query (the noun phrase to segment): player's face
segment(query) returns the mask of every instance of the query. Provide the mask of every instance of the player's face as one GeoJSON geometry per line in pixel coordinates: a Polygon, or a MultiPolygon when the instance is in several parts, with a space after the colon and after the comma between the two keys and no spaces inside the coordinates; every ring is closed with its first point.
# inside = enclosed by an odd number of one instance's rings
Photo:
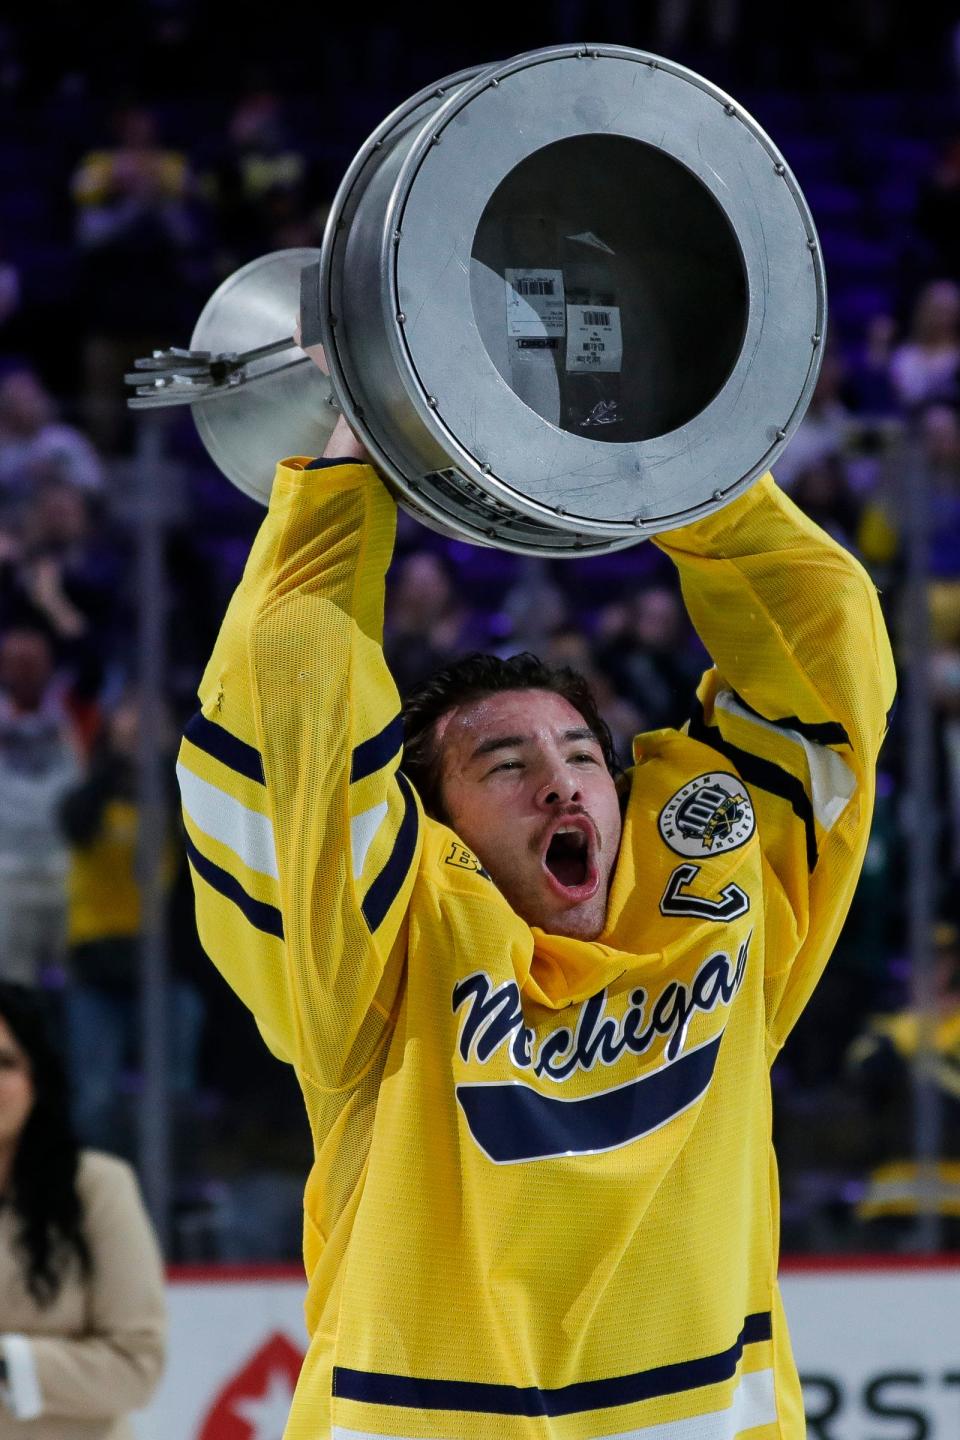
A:
{"type": "Polygon", "coordinates": [[[608,891],[622,833],[618,796],[600,746],[581,715],[565,698],[551,692],[532,689],[502,692],[457,707],[439,720],[436,735],[443,766],[443,798],[452,827],[474,852],[514,909],[526,922],[551,933],[593,940],[601,933],[605,921],[608,891]]]}

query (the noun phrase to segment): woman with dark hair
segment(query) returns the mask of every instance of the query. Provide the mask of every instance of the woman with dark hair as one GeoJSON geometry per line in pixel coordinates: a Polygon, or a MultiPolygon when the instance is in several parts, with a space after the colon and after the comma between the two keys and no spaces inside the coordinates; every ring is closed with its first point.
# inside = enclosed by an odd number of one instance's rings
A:
{"type": "Polygon", "coordinates": [[[25,987],[0,981],[0,1399],[0,1440],[23,1436],[22,1422],[30,1421],[30,1440],[58,1440],[67,1433],[80,1440],[121,1440],[132,1434],[125,1416],[146,1403],[160,1377],[164,1355],[165,1315],[164,1284],[160,1255],[131,1170],[123,1161],[98,1152],[79,1151],[71,1128],[65,1073],[49,1038],[40,999],[25,987]]]}

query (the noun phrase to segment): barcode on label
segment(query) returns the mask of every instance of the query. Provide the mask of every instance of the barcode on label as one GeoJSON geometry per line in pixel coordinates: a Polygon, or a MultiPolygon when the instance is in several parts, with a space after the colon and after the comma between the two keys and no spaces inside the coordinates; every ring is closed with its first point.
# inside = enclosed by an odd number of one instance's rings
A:
{"type": "Polygon", "coordinates": [[[610,326],[610,315],[609,311],[597,310],[583,310],[583,323],[592,326],[610,326]]]}
{"type": "Polygon", "coordinates": [[[550,296],[554,294],[554,281],[549,278],[519,278],[513,282],[515,291],[521,295],[528,295],[532,294],[550,296]]]}

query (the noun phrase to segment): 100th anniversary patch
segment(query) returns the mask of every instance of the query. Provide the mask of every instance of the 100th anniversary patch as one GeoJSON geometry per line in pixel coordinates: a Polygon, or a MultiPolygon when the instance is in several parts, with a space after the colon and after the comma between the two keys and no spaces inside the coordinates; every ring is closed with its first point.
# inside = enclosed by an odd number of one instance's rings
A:
{"type": "Polygon", "coordinates": [[[734,775],[723,772],[709,772],[690,781],[674,794],[659,815],[659,831],[666,844],[678,854],[689,857],[711,856],[735,849],[750,839],[756,829],[755,813],[745,785],[734,775]]]}

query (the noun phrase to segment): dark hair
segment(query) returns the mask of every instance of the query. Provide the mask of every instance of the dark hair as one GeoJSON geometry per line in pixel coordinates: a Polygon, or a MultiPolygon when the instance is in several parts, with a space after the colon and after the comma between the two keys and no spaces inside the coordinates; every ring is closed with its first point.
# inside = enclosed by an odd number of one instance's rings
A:
{"type": "Polygon", "coordinates": [[[83,1209],[76,1185],[79,1153],[69,1114],[68,1093],[64,1068],[48,1032],[47,1015],[41,998],[27,987],[0,980],[0,1015],[29,1061],[35,1102],[19,1139],[12,1169],[10,1201],[20,1224],[16,1240],[25,1260],[27,1288],[39,1306],[50,1304],[57,1296],[70,1259],[75,1258],[86,1275],[92,1263],[83,1230],[83,1209]]]}
{"type": "Polygon", "coordinates": [[[439,669],[405,698],[402,708],[404,727],[403,770],[418,791],[427,813],[444,822],[447,818],[442,796],[442,759],[435,740],[435,724],[443,715],[461,704],[501,692],[524,690],[543,690],[562,696],[579,712],[600,745],[607,768],[614,777],[618,772],[615,748],[609,728],[601,716],[587,679],[568,666],[550,667],[529,651],[505,659],[476,651],[439,669]]]}

